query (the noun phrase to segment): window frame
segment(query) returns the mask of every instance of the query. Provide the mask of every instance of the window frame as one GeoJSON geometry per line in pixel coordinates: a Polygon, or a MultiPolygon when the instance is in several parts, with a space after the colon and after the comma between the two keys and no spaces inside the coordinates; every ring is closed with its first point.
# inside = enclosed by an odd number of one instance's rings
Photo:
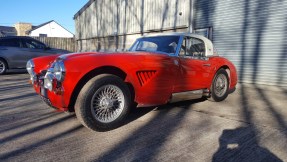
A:
{"type": "Polygon", "coordinates": [[[47,47],[45,44],[39,41],[34,39],[24,38],[22,40],[23,48],[34,49],[41,49],[45,50],[47,47]],[[31,41],[32,42],[33,41],[37,43],[42,45],[44,47],[42,48],[32,48],[28,47],[26,43],[32,44],[27,41],[31,41]]]}
{"type": "MultiPolygon", "coordinates": [[[[202,59],[206,60],[207,59],[206,52],[206,46],[205,41],[199,38],[194,37],[190,36],[183,36],[180,48],[178,54],[179,57],[187,58],[198,59],[202,59]],[[200,56],[187,55],[188,51],[187,53],[187,47],[186,49],[187,43],[186,39],[187,41],[187,39],[194,39],[199,41],[203,43],[204,51],[204,53],[200,56]],[[184,50],[184,54],[182,56],[181,51],[184,50]],[[183,49],[183,44],[186,44],[184,45],[185,49],[183,49]]],[[[192,45],[191,43],[190,46],[192,45]]],[[[189,40],[191,41],[193,40],[189,40]]]]}

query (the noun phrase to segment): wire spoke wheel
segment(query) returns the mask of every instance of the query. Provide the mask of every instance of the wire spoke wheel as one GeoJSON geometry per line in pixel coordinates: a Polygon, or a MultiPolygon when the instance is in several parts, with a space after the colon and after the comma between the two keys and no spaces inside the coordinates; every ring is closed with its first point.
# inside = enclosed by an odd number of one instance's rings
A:
{"type": "Polygon", "coordinates": [[[128,87],[124,81],[120,77],[110,74],[101,74],[96,76],[91,79],[84,85],[79,94],[76,101],[75,106],[75,112],[77,117],[84,126],[92,130],[97,131],[105,131],[113,129],[119,127],[123,124],[124,120],[127,116],[131,107],[131,96],[130,91],[128,87]]]}
{"type": "Polygon", "coordinates": [[[222,101],[227,98],[229,91],[228,93],[229,87],[229,77],[227,71],[224,69],[219,69],[215,75],[214,79],[213,80],[212,85],[210,89],[211,89],[211,94],[208,100],[216,102],[218,102],[222,101]]]}
{"type": "Polygon", "coordinates": [[[4,63],[0,61],[0,73],[4,71],[5,67],[4,63]]]}
{"type": "Polygon", "coordinates": [[[226,93],[227,89],[227,79],[225,75],[224,74],[220,74],[218,75],[217,76],[215,82],[215,94],[219,97],[221,97],[226,93]]]}
{"type": "Polygon", "coordinates": [[[93,96],[91,102],[91,109],[93,117],[97,120],[104,123],[109,123],[115,120],[119,117],[123,110],[125,105],[125,98],[123,93],[121,89],[118,87],[114,85],[104,85],[97,90],[93,96]]]}

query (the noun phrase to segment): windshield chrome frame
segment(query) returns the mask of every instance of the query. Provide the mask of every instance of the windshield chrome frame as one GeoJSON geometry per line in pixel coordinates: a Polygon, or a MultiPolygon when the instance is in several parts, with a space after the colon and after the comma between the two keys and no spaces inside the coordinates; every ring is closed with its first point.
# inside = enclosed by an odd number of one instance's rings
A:
{"type": "Polygon", "coordinates": [[[180,36],[176,50],[177,51],[173,54],[169,54],[169,56],[172,56],[179,57],[179,52],[180,54],[181,47],[184,37],[185,36],[181,35],[180,36]]]}
{"type": "MultiPolygon", "coordinates": [[[[172,36],[178,36],[179,38],[175,53],[174,54],[170,54],[165,52],[157,51],[142,51],[145,52],[151,52],[155,53],[162,54],[169,56],[174,56],[172,57],[180,55],[179,54],[179,50],[180,52],[182,42],[184,37],[183,35],[169,35],[172,36]]],[[[130,52],[134,52],[136,51],[131,51],[131,49],[132,49],[139,43],[137,43],[139,39],[144,38],[142,37],[138,38],[137,38],[135,42],[133,44],[128,50],[130,52]]],[[[149,37],[158,37],[156,36],[146,36],[149,37]]],[[[162,35],[157,35],[160,36],[162,35]]],[[[168,34],[167,36],[169,36],[168,34]]]]}
{"type": "MultiPolygon", "coordinates": [[[[190,37],[199,39],[203,41],[205,45],[205,57],[207,58],[213,56],[219,56],[217,55],[219,54],[215,55],[213,50],[214,47],[212,42],[203,36],[191,33],[171,33],[163,34],[165,33],[162,33],[158,34],[147,36],[146,37],[153,37],[165,35],[168,36],[179,36],[179,39],[178,44],[176,50],[174,54],[171,54],[163,52],[154,52],[160,54],[164,54],[168,56],[175,57],[179,57],[180,49],[181,51],[181,46],[185,37],[190,37]]],[[[133,45],[130,47],[128,51],[133,48],[138,40],[138,39],[143,38],[141,37],[139,38],[137,38],[133,45]]],[[[142,36],[144,37],[146,36],[142,36]]]]}

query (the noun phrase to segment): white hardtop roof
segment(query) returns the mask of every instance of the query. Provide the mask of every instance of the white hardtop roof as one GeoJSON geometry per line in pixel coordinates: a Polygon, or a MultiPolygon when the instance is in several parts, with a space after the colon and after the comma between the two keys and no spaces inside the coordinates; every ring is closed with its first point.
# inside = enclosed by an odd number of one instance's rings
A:
{"type": "Polygon", "coordinates": [[[206,53],[207,58],[208,56],[212,56],[214,55],[214,51],[213,44],[209,39],[201,35],[191,33],[179,32],[172,32],[170,33],[162,33],[150,34],[142,36],[143,37],[148,37],[165,36],[188,36],[192,37],[197,38],[204,41],[205,45],[206,53]]]}
{"type": "Polygon", "coordinates": [[[199,38],[204,40],[206,39],[210,41],[210,40],[205,37],[201,35],[191,33],[179,32],[172,32],[168,33],[162,33],[146,34],[141,37],[146,37],[161,36],[189,36],[199,38]]]}

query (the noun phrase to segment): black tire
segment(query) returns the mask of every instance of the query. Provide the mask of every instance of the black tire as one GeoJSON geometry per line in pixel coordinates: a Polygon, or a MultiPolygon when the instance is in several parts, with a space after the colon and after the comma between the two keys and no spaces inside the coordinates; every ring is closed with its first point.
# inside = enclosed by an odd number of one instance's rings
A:
{"type": "Polygon", "coordinates": [[[215,75],[215,78],[214,76],[213,81],[211,87],[211,95],[209,99],[208,97],[208,100],[216,102],[218,102],[222,101],[227,98],[229,90],[229,78],[227,73],[225,69],[219,69],[215,75]],[[219,84],[221,85],[218,85],[219,84]]]}
{"type": "Polygon", "coordinates": [[[2,59],[0,59],[0,75],[1,75],[5,74],[8,68],[6,61],[2,59]]]}
{"type": "Polygon", "coordinates": [[[131,94],[129,90],[127,85],[122,81],[122,79],[114,75],[108,74],[101,74],[91,79],[84,85],[79,94],[76,101],[75,106],[75,112],[77,117],[82,124],[86,127],[92,130],[97,131],[105,131],[110,130],[116,128],[121,125],[124,119],[130,111],[131,105],[131,94]],[[107,120],[109,121],[102,121],[107,120]]]}

